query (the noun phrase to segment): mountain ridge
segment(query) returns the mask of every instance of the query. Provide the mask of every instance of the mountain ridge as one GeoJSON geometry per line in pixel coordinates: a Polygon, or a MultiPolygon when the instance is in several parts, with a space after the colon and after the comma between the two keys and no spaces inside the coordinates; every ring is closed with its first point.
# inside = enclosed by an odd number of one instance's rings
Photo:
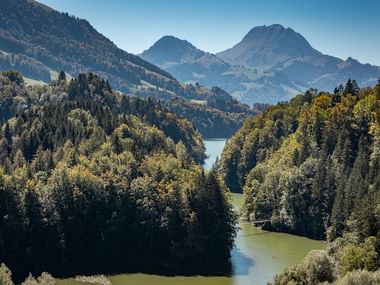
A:
{"type": "Polygon", "coordinates": [[[189,42],[172,36],[163,36],[148,49],[139,55],[144,59],[157,65],[173,75],[182,82],[189,83],[199,83],[208,87],[219,86],[227,91],[236,98],[243,102],[251,105],[257,102],[272,103],[286,99],[286,100],[308,88],[296,83],[285,76],[276,72],[270,74],[242,66],[233,65],[213,54],[203,51],[199,49],[189,42]],[[183,47],[182,54],[178,55],[180,51],[177,47],[183,47]],[[278,94],[287,94],[284,96],[278,96],[278,94]]]}
{"type": "Polygon", "coordinates": [[[58,73],[62,70],[74,77],[83,72],[94,72],[108,80],[114,88],[123,92],[143,97],[153,96],[163,99],[168,99],[178,96],[188,99],[207,100],[207,93],[191,88],[180,83],[169,73],[135,55],[118,48],[112,41],[101,34],[86,20],[71,16],[67,13],[61,13],[36,1],[22,0],[16,0],[12,1],[0,0],[0,70],[6,70],[15,69],[29,78],[46,82],[57,78],[58,73]]]}
{"type": "Polygon", "coordinates": [[[246,34],[242,40],[231,48],[216,54],[219,57],[233,64],[240,64],[245,65],[248,67],[264,70],[270,68],[272,64],[279,60],[281,61],[287,59],[289,53],[293,56],[307,56],[321,54],[321,53],[311,47],[311,46],[303,36],[290,28],[286,28],[279,24],[274,24],[267,26],[258,26],[253,28],[246,34]],[[255,58],[249,58],[247,61],[244,57],[244,52],[250,52],[249,56],[255,58]],[[264,48],[271,49],[268,51],[264,50],[267,54],[260,51],[264,48]],[[279,49],[281,46],[281,50],[276,51],[275,53],[270,50],[274,49],[279,49]],[[277,53],[279,56],[272,58],[277,53]],[[284,52],[285,54],[279,54],[279,52],[284,52]]]}
{"type": "Polygon", "coordinates": [[[114,88],[128,94],[144,97],[153,96],[162,99],[172,99],[178,96],[186,99],[205,100],[212,92],[198,86],[202,85],[210,89],[215,86],[222,88],[242,102],[252,105],[257,102],[274,104],[280,101],[286,101],[309,88],[332,91],[336,86],[346,81],[349,77],[355,78],[360,86],[374,85],[380,76],[380,67],[368,64],[363,64],[351,58],[344,60],[321,53],[313,48],[302,35],[289,28],[277,24],[252,28],[240,42],[230,49],[215,55],[201,50],[185,40],[169,36],[163,37],[154,45],[139,56],[131,54],[119,48],[110,40],[95,30],[88,21],[59,12],[36,1],[24,0],[16,0],[12,1],[0,0],[0,70],[17,70],[29,78],[46,82],[56,78],[61,70],[74,77],[83,72],[95,72],[110,82],[114,88]],[[195,89],[187,84],[199,84],[195,89]]]}
{"type": "MultiPolygon", "coordinates": [[[[279,24],[254,27],[244,36],[242,40],[231,48],[213,55],[202,50],[202,57],[196,59],[184,56],[178,61],[173,60],[169,63],[161,58],[158,53],[155,53],[154,45],[139,56],[161,67],[183,82],[198,82],[208,87],[216,85],[224,89],[236,98],[245,103],[251,104],[255,102],[276,103],[280,101],[286,101],[309,88],[316,88],[320,90],[331,91],[337,86],[347,81],[348,78],[355,78],[360,86],[371,86],[375,84],[380,76],[380,67],[366,63],[362,64],[357,60],[350,57],[345,60],[322,53],[311,46],[309,42],[299,33],[290,28],[286,28],[279,24]]],[[[170,53],[170,43],[165,43],[165,52],[170,53]]],[[[185,41],[195,50],[200,51],[189,42],[185,41]]]]}
{"type": "Polygon", "coordinates": [[[337,57],[321,53],[310,45],[310,43],[300,34],[290,28],[286,28],[278,24],[273,25],[254,27],[240,42],[233,47],[224,51],[217,53],[218,56],[232,64],[242,64],[248,67],[271,72],[277,71],[283,73],[290,78],[299,80],[312,87],[327,91],[332,91],[334,87],[345,82],[349,78],[355,78],[361,86],[375,85],[380,74],[380,67],[368,64],[364,64],[350,57],[345,60],[337,57]]]}

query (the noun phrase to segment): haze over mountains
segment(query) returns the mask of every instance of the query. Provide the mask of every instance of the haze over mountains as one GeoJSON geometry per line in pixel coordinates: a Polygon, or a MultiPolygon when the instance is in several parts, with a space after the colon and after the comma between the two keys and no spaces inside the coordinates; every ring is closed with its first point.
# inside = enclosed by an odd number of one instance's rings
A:
{"type": "Polygon", "coordinates": [[[308,88],[331,91],[338,85],[346,82],[348,78],[355,78],[360,86],[367,86],[374,85],[380,75],[380,68],[369,64],[362,64],[351,57],[346,60],[323,54],[312,47],[304,37],[290,28],[286,28],[278,24],[267,26],[254,27],[241,41],[233,47],[214,55],[201,51],[186,41],[178,39],[172,36],[165,36],[158,41],[150,48],[142,53],[141,57],[161,67],[182,81],[187,82],[198,82],[207,86],[217,85],[223,88],[242,101],[247,103],[260,102],[274,103],[282,100],[286,100],[308,88]]]}
{"type": "Polygon", "coordinates": [[[137,56],[120,49],[110,40],[94,29],[87,21],[58,12],[33,0],[0,0],[0,70],[14,69],[22,73],[27,77],[47,82],[57,77],[59,71],[63,70],[72,76],[76,76],[82,72],[95,72],[109,81],[115,89],[142,97],[151,96],[167,99],[178,96],[187,99],[206,100],[215,93],[203,86],[210,88],[217,85],[244,103],[252,104],[256,102],[271,103],[287,100],[309,88],[331,91],[336,85],[346,82],[349,77],[355,78],[360,86],[373,86],[380,76],[380,68],[369,64],[363,64],[351,58],[344,60],[323,54],[313,48],[303,36],[288,28],[278,25],[255,27],[237,44],[232,48],[214,55],[198,49],[187,41],[171,36],[164,36],[150,48],[137,56]],[[202,86],[193,86],[182,84],[197,82],[202,86]]]}
{"type": "Polygon", "coordinates": [[[151,47],[140,55],[144,59],[152,63],[157,65],[175,76],[179,81],[191,83],[197,83],[207,86],[218,86],[226,90],[236,98],[245,103],[252,104],[256,102],[275,103],[279,101],[288,99],[295,94],[301,93],[308,88],[291,80],[282,74],[262,72],[242,65],[233,65],[210,53],[200,50],[187,41],[179,39],[173,36],[164,36],[151,47]]]}
{"type": "Polygon", "coordinates": [[[285,28],[278,24],[267,26],[261,26],[253,28],[240,42],[230,49],[217,53],[217,56],[232,64],[245,65],[245,66],[262,70],[267,70],[274,67],[279,63],[286,61],[290,58],[311,57],[323,55],[321,53],[311,47],[311,45],[299,34],[289,28],[285,28]]]}

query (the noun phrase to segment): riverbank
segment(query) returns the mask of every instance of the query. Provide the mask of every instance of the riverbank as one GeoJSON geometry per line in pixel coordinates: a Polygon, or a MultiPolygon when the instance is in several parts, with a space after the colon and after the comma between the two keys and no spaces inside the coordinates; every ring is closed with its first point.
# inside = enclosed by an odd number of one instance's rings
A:
{"type": "MultiPolygon", "coordinates": [[[[265,285],[272,280],[273,276],[286,268],[299,263],[311,249],[324,249],[326,245],[325,242],[313,240],[303,237],[282,233],[264,231],[245,222],[240,222],[239,229],[236,239],[236,247],[232,250],[231,255],[232,272],[230,276],[168,276],[139,273],[114,275],[107,277],[113,285],[179,285],[265,285]]],[[[209,156],[209,160],[204,167],[209,170],[217,157],[220,155],[227,139],[212,139],[210,140],[205,140],[206,151],[209,156]],[[214,158],[213,162],[210,158],[214,158]]],[[[240,209],[243,203],[243,195],[232,193],[232,200],[235,209],[240,209]]],[[[83,285],[83,283],[71,278],[57,281],[57,285],[83,285]]]]}
{"type": "MultiPolygon", "coordinates": [[[[241,222],[239,226],[240,228],[236,240],[236,248],[231,252],[232,276],[168,276],[140,273],[115,275],[107,277],[113,285],[179,285],[264,285],[273,278],[275,274],[279,273],[284,269],[300,262],[311,249],[325,249],[325,242],[313,240],[306,238],[283,233],[269,232],[253,226],[245,222],[241,222]]],[[[83,283],[78,281],[73,278],[58,280],[57,285],[83,285],[83,283]]],[[[236,209],[242,206],[242,194],[232,194],[233,204],[236,209]]]]}

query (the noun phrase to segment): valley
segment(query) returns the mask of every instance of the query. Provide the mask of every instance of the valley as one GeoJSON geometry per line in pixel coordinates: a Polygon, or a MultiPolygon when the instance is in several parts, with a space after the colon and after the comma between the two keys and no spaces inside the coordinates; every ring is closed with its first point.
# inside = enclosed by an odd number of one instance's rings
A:
{"type": "Polygon", "coordinates": [[[154,284],[171,285],[380,285],[380,60],[376,47],[380,44],[377,34],[379,2],[351,0],[343,9],[336,2],[302,1],[198,1],[176,2],[139,0],[121,1],[0,0],[0,285],[149,285],[154,284]]]}
{"type": "MultiPolygon", "coordinates": [[[[284,269],[299,263],[311,249],[324,249],[326,246],[325,242],[313,240],[307,238],[281,233],[272,233],[253,226],[247,222],[241,221],[239,224],[239,229],[236,240],[236,246],[231,253],[231,273],[226,276],[170,276],[138,273],[130,274],[112,275],[106,278],[114,285],[124,284],[145,285],[153,284],[172,285],[180,284],[189,285],[207,284],[214,285],[266,285],[273,277],[284,269]]],[[[205,139],[206,154],[210,157],[205,161],[204,168],[210,169],[216,158],[220,156],[225,143],[226,139],[205,139]]],[[[242,194],[232,194],[232,200],[235,211],[239,211],[242,205],[242,194]]],[[[57,285],[81,285],[82,283],[73,279],[67,279],[63,280],[58,280],[57,285]]]]}

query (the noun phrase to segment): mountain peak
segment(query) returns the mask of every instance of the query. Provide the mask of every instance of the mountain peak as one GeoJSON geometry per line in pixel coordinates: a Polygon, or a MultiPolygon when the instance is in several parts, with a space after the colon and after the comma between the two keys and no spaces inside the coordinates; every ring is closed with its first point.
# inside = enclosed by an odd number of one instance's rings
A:
{"type": "Polygon", "coordinates": [[[141,55],[141,57],[147,60],[156,64],[161,64],[169,62],[179,62],[190,59],[194,60],[204,55],[204,52],[198,49],[189,42],[185,40],[183,40],[171,35],[166,35],[161,38],[156,42],[147,50],[144,51],[141,55]]]}
{"type": "Polygon", "coordinates": [[[268,69],[291,58],[317,55],[319,52],[312,48],[312,47],[304,37],[290,28],[286,28],[279,24],[267,25],[255,27],[248,32],[241,42],[236,45],[232,48],[217,54],[221,58],[231,63],[245,65],[253,68],[264,69],[268,69]]]}
{"type": "Polygon", "coordinates": [[[196,49],[191,43],[185,40],[180,39],[172,35],[166,35],[162,37],[156,42],[154,44],[152,47],[167,47],[167,45],[171,45],[169,46],[175,45],[180,48],[192,48],[196,49]]]}
{"type": "Polygon", "coordinates": [[[283,31],[287,29],[292,30],[289,28],[285,28],[283,25],[279,24],[274,24],[270,25],[265,25],[253,27],[247,34],[248,35],[253,34],[251,33],[262,32],[268,31],[267,32],[283,31]]]}
{"type": "Polygon", "coordinates": [[[305,39],[298,33],[289,27],[285,28],[283,25],[279,24],[274,24],[270,25],[266,26],[268,25],[257,26],[251,29],[246,35],[243,40],[245,39],[246,40],[257,37],[259,35],[263,36],[265,35],[269,37],[280,36],[286,36],[290,37],[291,36],[296,37],[300,37],[304,40],[303,41],[307,43],[306,39],[305,39]]]}

